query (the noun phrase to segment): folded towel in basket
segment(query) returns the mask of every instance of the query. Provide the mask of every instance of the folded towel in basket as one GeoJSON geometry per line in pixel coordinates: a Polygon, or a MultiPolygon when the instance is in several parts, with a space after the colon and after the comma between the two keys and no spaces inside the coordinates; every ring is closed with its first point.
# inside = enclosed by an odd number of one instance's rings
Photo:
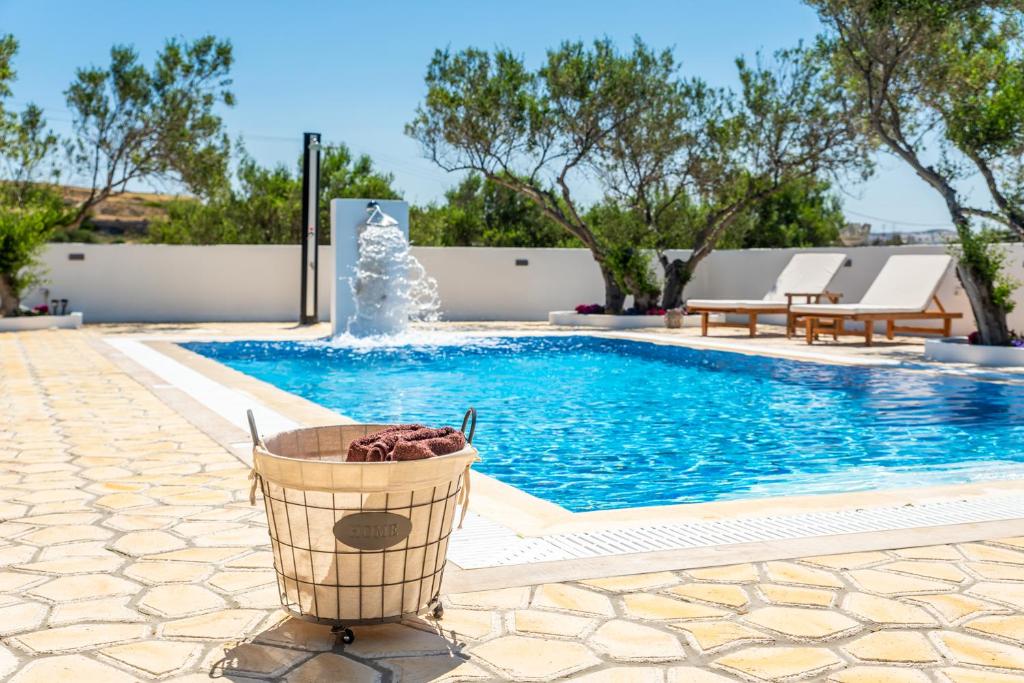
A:
{"type": "Polygon", "coordinates": [[[350,445],[346,460],[350,462],[372,462],[417,460],[457,452],[465,446],[465,437],[461,432],[451,427],[436,429],[428,428],[418,424],[409,424],[390,427],[353,441],[350,445]]]}

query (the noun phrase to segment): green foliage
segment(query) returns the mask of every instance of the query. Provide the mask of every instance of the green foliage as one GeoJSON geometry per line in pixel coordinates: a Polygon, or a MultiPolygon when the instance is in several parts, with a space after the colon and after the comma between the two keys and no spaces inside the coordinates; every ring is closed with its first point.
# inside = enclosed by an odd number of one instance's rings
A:
{"type": "Polygon", "coordinates": [[[510,189],[471,172],[457,186],[445,192],[445,203],[411,208],[410,235],[412,243],[425,246],[547,247],[564,247],[579,246],[579,242],[558,225],[544,215],[537,205],[510,189]]]}
{"type": "Polygon", "coordinates": [[[69,153],[76,172],[91,180],[91,193],[75,215],[74,224],[80,223],[91,208],[111,194],[123,191],[130,182],[144,180],[166,180],[179,183],[195,195],[210,196],[224,189],[229,146],[216,105],[233,105],[229,74],[233,59],[231,44],[207,35],[192,42],[168,41],[150,69],[141,64],[134,49],[121,45],[112,47],[109,67],[81,68],[64,95],[73,117],[74,136],[69,145],[69,153]]]}
{"type": "Polygon", "coordinates": [[[768,196],[749,211],[738,227],[738,248],[797,248],[827,246],[837,242],[845,221],[839,200],[831,191],[830,183],[811,178],[796,180],[785,185],[778,191],[768,196]]]}
{"type": "Polygon", "coordinates": [[[1007,314],[1014,310],[1016,304],[1012,298],[1013,292],[1021,285],[1006,274],[1004,267],[1008,252],[1000,244],[1000,232],[985,229],[968,233],[968,237],[953,247],[954,254],[985,282],[991,283],[991,297],[994,305],[1007,314]]]}
{"type": "Polygon", "coordinates": [[[651,254],[656,237],[637,213],[621,206],[608,198],[587,211],[586,219],[603,245],[607,255],[607,264],[620,287],[643,300],[657,298],[661,288],[652,270],[651,254]]]}
{"type": "MultiPolygon", "coordinates": [[[[297,244],[301,237],[301,165],[295,173],[282,165],[270,168],[261,166],[242,151],[236,174],[236,187],[225,188],[206,200],[182,199],[171,202],[167,207],[168,219],[155,221],[150,225],[148,241],[153,243],[196,244],[242,243],[247,244],[297,244]]],[[[321,243],[327,243],[329,233],[329,199],[350,197],[397,198],[399,194],[392,188],[393,176],[376,171],[367,156],[353,157],[345,145],[324,146],[321,155],[321,243]]]]}
{"type": "Polygon", "coordinates": [[[0,312],[7,316],[17,310],[20,298],[26,290],[40,282],[42,277],[38,262],[39,253],[49,239],[54,227],[66,218],[63,203],[59,195],[39,185],[25,191],[6,184],[0,191],[0,300],[0,312]]]}

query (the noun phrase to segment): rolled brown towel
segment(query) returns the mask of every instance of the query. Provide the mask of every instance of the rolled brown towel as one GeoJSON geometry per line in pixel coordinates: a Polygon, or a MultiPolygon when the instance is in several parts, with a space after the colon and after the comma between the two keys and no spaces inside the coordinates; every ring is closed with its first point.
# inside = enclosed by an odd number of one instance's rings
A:
{"type": "Polygon", "coordinates": [[[355,462],[380,461],[382,454],[390,451],[397,439],[396,434],[402,432],[412,432],[425,428],[420,424],[405,424],[388,427],[352,441],[349,446],[346,461],[355,462]],[[389,445],[381,451],[374,451],[374,447],[381,441],[389,441],[389,445]]]}
{"type": "Polygon", "coordinates": [[[416,424],[389,427],[351,442],[346,460],[350,462],[371,462],[416,460],[457,452],[465,446],[465,437],[461,432],[451,427],[435,429],[416,424]]]}
{"type": "Polygon", "coordinates": [[[465,447],[465,437],[461,432],[451,427],[445,427],[438,429],[423,429],[401,437],[394,446],[390,459],[400,461],[416,460],[454,453],[465,447]]]}

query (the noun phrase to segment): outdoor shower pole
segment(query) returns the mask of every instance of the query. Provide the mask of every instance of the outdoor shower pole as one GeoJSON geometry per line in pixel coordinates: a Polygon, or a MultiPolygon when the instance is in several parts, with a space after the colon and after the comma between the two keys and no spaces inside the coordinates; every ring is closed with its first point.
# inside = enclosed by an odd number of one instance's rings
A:
{"type": "Polygon", "coordinates": [[[320,153],[320,133],[304,133],[303,144],[302,208],[301,219],[304,232],[302,237],[301,254],[302,258],[300,324],[313,324],[318,322],[318,260],[320,153]]]}

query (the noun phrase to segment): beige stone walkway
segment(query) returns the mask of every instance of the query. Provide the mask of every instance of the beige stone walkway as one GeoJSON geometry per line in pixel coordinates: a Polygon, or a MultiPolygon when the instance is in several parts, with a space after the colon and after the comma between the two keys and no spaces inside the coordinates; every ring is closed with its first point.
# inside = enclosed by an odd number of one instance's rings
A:
{"type": "Polygon", "coordinates": [[[703,682],[738,680],[922,681],[989,682],[1024,680],[1024,536],[987,542],[792,560],[450,595],[441,638],[430,623],[359,628],[355,644],[338,648],[326,629],[287,619],[279,612],[262,508],[247,504],[247,467],[90,346],[89,332],[41,332],[0,336],[0,680],[25,681],[231,680],[280,679],[295,681],[549,680],[703,682]]]}

